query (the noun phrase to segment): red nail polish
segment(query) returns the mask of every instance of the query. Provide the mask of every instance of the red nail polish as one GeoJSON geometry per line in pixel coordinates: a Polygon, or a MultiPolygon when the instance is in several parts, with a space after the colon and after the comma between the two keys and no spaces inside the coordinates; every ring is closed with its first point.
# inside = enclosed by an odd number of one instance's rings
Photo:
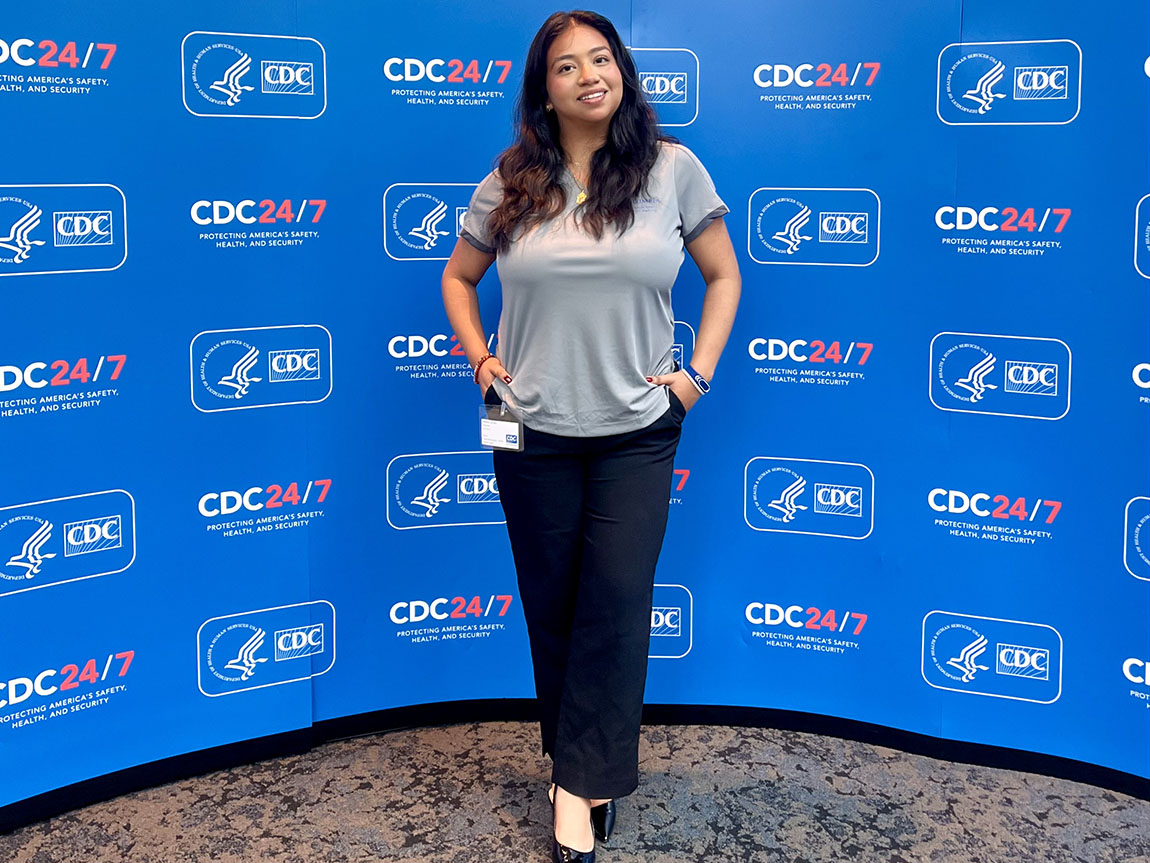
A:
{"type": "Polygon", "coordinates": [[[651,377],[646,377],[646,381],[649,382],[653,382],[653,378],[651,377]]]}
{"type": "Polygon", "coordinates": [[[505,375],[504,378],[505,382],[509,384],[510,383],[512,382],[512,378],[509,376],[505,375]]]}

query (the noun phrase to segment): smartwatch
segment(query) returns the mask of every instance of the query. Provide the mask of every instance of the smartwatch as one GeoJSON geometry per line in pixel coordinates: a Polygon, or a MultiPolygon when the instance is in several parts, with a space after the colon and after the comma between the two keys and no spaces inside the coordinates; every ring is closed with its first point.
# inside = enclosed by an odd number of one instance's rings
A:
{"type": "Polygon", "coordinates": [[[697,371],[688,364],[683,367],[682,371],[686,374],[700,394],[706,394],[710,388],[708,381],[697,371]]]}

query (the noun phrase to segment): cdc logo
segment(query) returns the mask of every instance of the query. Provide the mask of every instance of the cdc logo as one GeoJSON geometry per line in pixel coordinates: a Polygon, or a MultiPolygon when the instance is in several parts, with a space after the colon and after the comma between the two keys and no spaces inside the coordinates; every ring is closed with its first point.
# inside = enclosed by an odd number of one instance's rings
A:
{"type": "Polygon", "coordinates": [[[950,125],[991,125],[1066,124],[1075,119],[1079,111],[1082,56],[1078,44],[1070,40],[952,43],[939,53],[936,108],[940,120],[950,125]]]}
{"type": "Polygon", "coordinates": [[[1138,201],[1135,212],[1134,265],[1137,272],[1144,278],[1150,278],[1150,195],[1146,195],[1138,201]]]}
{"type": "Polygon", "coordinates": [[[652,606],[651,637],[675,637],[681,634],[682,609],[678,607],[664,606],[652,606]]]}
{"type": "Polygon", "coordinates": [[[298,349],[269,351],[269,383],[280,383],[290,381],[319,380],[321,376],[321,361],[320,350],[315,348],[296,348],[298,349]]]}
{"type": "Polygon", "coordinates": [[[83,212],[77,211],[61,211],[53,214],[54,236],[54,246],[97,245],[114,245],[113,234],[113,213],[109,210],[83,212]]]}
{"type": "Polygon", "coordinates": [[[289,62],[263,60],[261,64],[261,91],[265,93],[277,93],[293,95],[314,95],[314,65],[309,62],[289,62]]]}
{"type": "Polygon", "coordinates": [[[1125,508],[1124,547],[1124,562],[1126,570],[1134,577],[1144,581],[1150,581],[1150,497],[1136,497],[1129,500],[1125,508]]]}
{"type": "Polygon", "coordinates": [[[834,188],[764,188],[756,189],[748,201],[748,254],[756,263],[837,266],[868,266],[877,260],[880,248],[879,233],[881,202],[877,194],[869,189],[834,188]]]}
{"type": "Polygon", "coordinates": [[[997,644],[995,673],[1038,680],[1048,681],[1050,669],[1050,651],[1045,648],[1038,648],[1021,645],[997,644]]]}
{"type": "Polygon", "coordinates": [[[749,527],[757,531],[793,533],[864,540],[873,530],[874,477],[869,468],[862,464],[773,457],[754,457],[747,462],[744,472],[744,519],[749,527]]]}
{"type": "Polygon", "coordinates": [[[1069,411],[1070,395],[1071,352],[1066,343],[1056,339],[964,333],[939,333],[931,341],[929,395],[933,404],[941,410],[1051,420],[1061,419],[1069,411]]]}
{"type": "Polygon", "coordinates": [[[668,127],[684,127],[694,122],[699,113],[699,58],[693,51],[683,48],[630,48],[639,76],[639,80],[648,101],[655,109],[660,125],[668,127]]]}
{"type": "Polygon", "coordinates": [[[126,205],[123,193],[118,187],[108,184],[84,185],[34,185],[0,186],[0,276],[107,271],[119,268],[127,258],[126,229],[126,205]]]}
{"type": "Polygon", "coordinates": [[[814,512],[835,515],[843,515],[862,518],[862,512],[863,488],[856,486],[847,486],[816,483],[814,487],[814,512]]]}
{"type": "Polygon", "coordinates": [[[457,501],[461,504],[486,503],[499,502],[498,486],[494,473],[489,473],[483,474],[462,474],[458,476],[457,489],[457,501]]]}
{"type": "Polygon", "coordinates": [[[322,402],[327,398],[332,389],[331,334],[323,325],[290,325],[200,332],[192,340],[190,346],[191,401],[198,410],[206,412],[322,402]]]}
{"type": "Polygon", "coordinates": [[[938,611],[933,611],[924,616],[921,662],[921,671],[924,681],[933,688],[971,694],[1048,704],[1057,701],[1061,694],[1062,637],[1054,627],[1042,624],[938,611]]]}
{"type": "Polygon", "coordinates": [[[135,555],[134,499],[125,490],[111,490],[10,506],[0,507],[0,596],[124,571],[133,563],[135,555]]]}
{"type": "Polygon", "coordinates": [[[1005,392],[1021,393],[1037,395],[1058,396],[1058,365],[1051,363],[1008,361],[1005,364],[1005,392]]]}
{"type": "Polygon", "coordinates": [[[436,527],[451,527],[505,523],[489,451],[402,454],[392,458],[387,467],[387,520],[392,527],[399,530],[436,527]]]}
{"type": "Polygon", "coordinates": [[[693,643],[693,597],[689,589],[679,584],[654,584],[650,635],[649,658],[674,659],[684,658],[690,651],[693,643]]]}
{"type": "Polygon", "coordinates": [[[335,664],[335,608],[329,601],[319,600],[214,617],[204,622],[197,630],[198,686],[203,696],[214,697],[306,680],[327,673],[335,664]]]}
{"type": "Polygon", "coordinates": [[[64,555],[67,557],[122,547],[122,518],[118,514],[64,524],[64,555]]]}
{"type": "Polygon", "coordinates": [[[683,73],[640,73],[640,83],[649,101],[654,104],[666,103],[671,104],[685,104],[687,100],[687,75],[683,73]]]}
{"type": "Polygon", "coordinates": [[[312,625],[275,631],[274,636],[275,660],[277,662],[306,657],[322,653],[324,649],[324,626],[322,622],[312,625]]]}
{"type": "Polygon", "coordinates": [[[319,117],[326,108],[326,55],[323,47],[315,38],[195,31],[185,36],[181,48],[183,76],[183,101],[186,109],[195,116],[312,119],[319,117]]]}
{"type": "Polygon", "coordinates": [[[389,257],[398,261],[447,261],[464,223],[467,208],[477,185],[456,183],[396,183],[386,188],[383,198],[384,228],[384,248],[389,257]]]}

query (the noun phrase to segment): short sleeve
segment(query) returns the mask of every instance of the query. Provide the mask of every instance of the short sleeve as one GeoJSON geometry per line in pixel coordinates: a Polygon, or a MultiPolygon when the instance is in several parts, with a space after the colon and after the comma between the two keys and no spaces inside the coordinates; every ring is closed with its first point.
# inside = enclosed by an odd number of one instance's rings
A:
{"type": "Polygon", "coordinates": [[[472,196],[464,218],[460,236],[478,250],[487,254],[495,254],[496,249],[492,246],[488,222],[491,213],[502,200],[502,183],[493,171],[478,186],[472,196]]]}
{"type": "Polygon", "coordinates": [[[673,145],[674,176],[681,228],[684,243],[689,243],[705,230],[713,221],[729,213],[729,209],[720,198],[708,173],[694,153],[682,145],[673,145]]]}

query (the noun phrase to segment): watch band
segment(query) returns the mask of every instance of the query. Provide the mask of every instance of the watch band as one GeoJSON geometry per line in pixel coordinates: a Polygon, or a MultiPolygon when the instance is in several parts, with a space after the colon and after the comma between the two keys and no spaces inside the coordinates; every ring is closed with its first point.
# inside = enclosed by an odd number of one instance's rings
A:
{"type": "Polygon", "coordinates": [[[701,394],[706,394],[710,388],[709,382],[696,370],[687,363],[682,370],[698,391],[701,394]]]}

